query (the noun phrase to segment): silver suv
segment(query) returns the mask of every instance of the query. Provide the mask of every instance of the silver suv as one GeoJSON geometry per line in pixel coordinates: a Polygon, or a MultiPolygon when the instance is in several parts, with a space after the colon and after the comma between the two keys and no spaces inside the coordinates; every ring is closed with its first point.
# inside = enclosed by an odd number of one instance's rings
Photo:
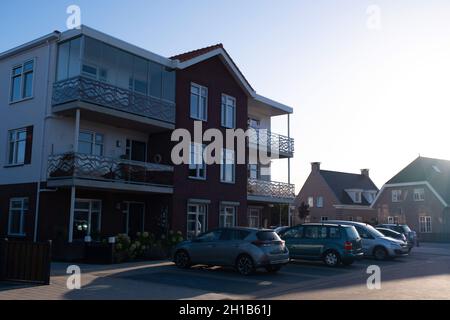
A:
{"type": "Polygon", "coordinates": [[[200,235],[192,240],[185,241],[176,246],[174,251],[173,260],[178,267],[183,268],[188,268],[193,265],[199,264],[217,266],[230,266],[235,267],[238,272],[244,275],[248,275],[254,272],[256,268],[264,268],[269,272],[276,272],[280,270],[282,266],[289,262],[289,252],[283,240],[281,240],[276,232],[272,230],[263,230],[251,228],[236,227],[234,228],[225,228],[213,230],[200,235]]]}
{"type": "Polygon", "coordinates": [[[372,256],[378,260],[385,260],[389,258],[394,258],[400,256],[408,255],[409,251],[409,247],[405,242],[385,236],[380,232],[370,225],[363,223],[350,221],[330,220],[326,223],[336,223],[354,226],[358,232],[362,240],[363,251],[365,256],[372,256]]]}

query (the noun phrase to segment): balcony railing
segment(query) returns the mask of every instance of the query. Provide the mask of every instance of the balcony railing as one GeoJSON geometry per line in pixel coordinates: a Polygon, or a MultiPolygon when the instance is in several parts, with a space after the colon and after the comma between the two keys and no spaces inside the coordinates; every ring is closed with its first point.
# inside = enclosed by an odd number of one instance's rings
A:
{"type": "Polygon", "coordinates": [[[89,180],[135,184],[144,185],[161,185],[168,186],[173,185],[173,167],[171,166],[149,163],[119,159],[76,153],[64,153],[66,154],[50,155],[48,162],[48,176],[49,180],[73,178],[89,180]]]}
{"type": "Polygon", "coordinates": [[[294,139],[289,137],[274,133],[268,130],[264,129],[255,129],[251,128],[251,133],[249,136],[249,142],[251,146],[264,146],[268,151],[272,150],[283,156],[284,155],[292,156],[294,153],[294,139]]]}
{"type": "Polygon", "coordinates": [[[267,181],[262,180],[248,179],[248,195],[259,196],[277,198],[282,198],[291,199],[295,198],[295,185],[291,184],[279,182],[267,181]]]}
{"type": "Polygon", "coordinates": [[[80,76],[54,83],[53,88],[52,105],[55,106],[74,101],[81,101],[94,104],[128,113],[162,121],[173,124],[175,121],[175,104],[167,101],[141,94],[105,83],[84,77],[80,76]]]}

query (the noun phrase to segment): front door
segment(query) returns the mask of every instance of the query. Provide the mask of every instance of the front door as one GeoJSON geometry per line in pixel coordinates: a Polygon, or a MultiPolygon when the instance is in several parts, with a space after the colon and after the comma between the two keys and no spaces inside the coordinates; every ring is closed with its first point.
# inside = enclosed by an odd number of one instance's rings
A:
{"type": "Polygon", "coordinates": [[[146,162],[147,158],[147,144],[144,142],[133,140],[127,139],[126,154],[128,159],[131,160],[135,161],[146,162]]]}
{"type": "Polygon", "coordinates": [[[144,232],[144,225],[145,205],[142,203],[130,202],[126,202],[126,208],[124,213],[125,223],[125,231],[131,238],[135,238],[138,232],[144,232]]]}

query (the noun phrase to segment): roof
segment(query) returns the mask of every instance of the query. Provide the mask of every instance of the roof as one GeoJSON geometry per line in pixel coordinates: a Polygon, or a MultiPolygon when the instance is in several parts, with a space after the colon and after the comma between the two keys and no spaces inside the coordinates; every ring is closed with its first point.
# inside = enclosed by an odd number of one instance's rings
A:
{"type": "Polygon", "coordinates": [[[439,159],[423,157],[419,157],[411,163],[386,183],[389,184],[423,182],[428,182],[446,203],[450,203],[450,161],[448,160],[439,159]]]}
{"type": "Polygon", "coordinates": [[[186,61],[202,55],[214,50],[220,48],[224,49],[223,45],[224,44],[220,43],[219,44],[213,45],[184,53],[183,53],[170,57],[170,59],[175,60],[179,60],[180,62],[184,62],[186,61]]]}
{"type": "MultiPolygon", "coordinates": [[[[378,191],[378,189],[371,179],[366,175],[323,170],[320,170],[320,174],[336,196],[342,204],[346,204],[351,205],[355,204],[345,190],[353,189],[370,190],[374,190],[378,191]]],[[[363,196],[361,205],[369,206],[371,205],[367,201],[363,196]]]]}

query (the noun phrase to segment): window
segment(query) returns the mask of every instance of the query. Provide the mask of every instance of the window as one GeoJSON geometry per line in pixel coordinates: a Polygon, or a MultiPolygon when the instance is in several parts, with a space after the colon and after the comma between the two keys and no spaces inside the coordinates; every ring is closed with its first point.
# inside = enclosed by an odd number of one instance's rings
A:
{"type": "Polygon", "coordinates": [[[388,219],[388,224],[394,224],[395,218],[393,216],[389,216],[388,219]]]}
{"type": "Polygon", "coordinates": [[[330,219],[326,216],[322,216],[321,219],[322,222],[327,221],[330,219]]]}
{"type": "Polygon", "coordinates": [[[374,202],[376,196],[376,192],[374,191],[367,191],[363,192],[364,197],[370,205],[371,204],[374,202]]]}
{"type": "Polygon", "coordinates": [[[350,197],[354,203],[361,203],[362,201],[362,191],[360,190],[346,190],[347,193],[350,197]]]}
{"type": "Polygon", "coordinates": [[[33,93],[33,88],[34,66],[34,60],[30,60],[22,64],[14,67],[13,67],[12,71],[11,80],[11,92],[10,101],[15,102],[32,97],[33,93]]]}
{"type": "Polygon", "coordinates": [[[76,199],[75,202],[74,220],[73,229],[73,240],[84,240],[86,236],[94,237],[98,236],[100,232],[101,214],[101,200],[92,200],[76,199]]]}
{"type": "Polygon", "coordinates": [[[147,144],[148,143],[139,141],[128,139],[126,139],[126,152],[125,154],[127,159],[134,161],[146,162],[147,160],[147,144]]]}
{"type": "Polygon", "coordinates": [[[392,202],[400,202],[402,199],[402,190],[392,190],[392,202]]]}
{"type": "Polygon", "coordinates": [[[314,206],[314,198],[312,197],[308,197],[308,206],[311,208],[315,207],[314,206]]]}
{"type": "Polygon", "coordinates": [[[103,152],[104,138],[102,134],[91,132],[84,131],[80,131],[79,138],[79,149],[78,151],[83,154],[102,156],[103,152]]]}
{"type": "Polygon", "coordinates": [[[311,226],[306,226],[304,230],[304,238],[309,239],[325,239],[327,236],[327,227],[311,226]]]}
{"type": "Polygon", "coordinates": [[[25,218],[28,211],[28,205],[29,201],[28,198],[11,198],[10,201],[9,212],[8,235],[13,236],[25,236],[25,218]]]}
{"type": "Polygon", "coordinates": [[[223,127],[230,128],[235,128],[236,108],[236,99],[230,96],[224,94],[222,95],[221,118],[221,123],[223,127]]]}
{"type": "Polygon", "coordinates": [[[233,150],[223,149],[222,155],[223,159],[221,166],[221,182],[232,183],[236,182],[235,181],[235,159],[234,152],[233,150]]]}
{"type": "Polygon", "coordinates": [[[248,226],[252,228],[260,228],[260,210],[256,208],[249,208],[248,215],[248,226]]]}
{"type": "Polygon", "coordinates": [[[303,237],[303,231],[304,227],[303,226],[299,226],[287,230],[283,235],[282,238],[284,239],[288,239],[295,238],[299,239],[303,237]]]}
{"type": "Polygon", "coordinates": [[[191,239],[206,231],[206,220],[207,208],[206,204],[200,204],[190,203],[188,204],[187,227],[187,239],[191,239]]]}
{"type": "Polygon", "coordinates": [[[199,120],[206,121],[207,119],[208,92],[208,88],[192,83],[191,86],[191,99],[190,114],[191,118],[199,120]]]}
{"type": "Polygon", "coordinates": [[[332,239],[340,239],[341,237],[340,228],[338,227],[330,227],[329,230],[329,237],[332,239]]]}
{"type": "Polygon", "coordinates": [[[23,129],[10,130],[8,135],[9,139],[8,144],[9,148],[8,153],[8,164],[10,165],[25,164],[25,156],[27,137],[27,132],[26,128],[21,128],[23,129]]]}
{"type": "Polygon", "coordinates": [[[414,189],[414,192],[413,197],[414,201],[424,201],[425,199],[425,192],[423,188],[419,189],[414,189]]]}
{"type": "Polygon", "coordinates": [[[423,216],[419,217],[419,227],[420,233],[431,233],[432,231],[432,220],[431,216],[423,216]]]}
{"type": "Polygon", "coordinates": [[[215,230],[201,235],[196,239],[199,241],[204,242],[208,242],[217,241],[221,239],[223,235],[223,230],[215,230]]]}
{"type": "Polygon", "coordinates": [[[234,227],[235,223],[236,207],[232,206],[221,206],[220,211],[219,222],[219,226],[223,228],[234,227]]]}
{"type": "Polygon", "coordinates": [[[248,121],[249,127],[254,129],[258,129],[260,128],[260,124],[261,124],[260,120],[255,119],[251,118],[249,118],[248,121]]]}
{"type": "Polygon", "coordinates": [[[205,145],[197,144],[198,143],[193,143],[192,142],[190,151],[189,168],[189,177],[195,179],[199,179],[203,180],[206,179],[206,164],[204,161],[203,155],[205,147],[205,145]]]}
{"type": "Polygon", "coordinates": [[[354,217],[352,216],[348,216],[347,219],[347,221],[354,221],[354,217]]]}
{"type": "Polygon", "coordinates": [[[258,179],[259,175],[259,169],[257,164],[249,164],[248,168],[248,176],[250,179],[254,179],[254,180],[258,179]]]}
{"type": "Polygon", "coordinates": [[[322,208],[323,206],[323,198],[324,197],[320,196],[316,198],[316,207],[318,208],[322,208]]]}

